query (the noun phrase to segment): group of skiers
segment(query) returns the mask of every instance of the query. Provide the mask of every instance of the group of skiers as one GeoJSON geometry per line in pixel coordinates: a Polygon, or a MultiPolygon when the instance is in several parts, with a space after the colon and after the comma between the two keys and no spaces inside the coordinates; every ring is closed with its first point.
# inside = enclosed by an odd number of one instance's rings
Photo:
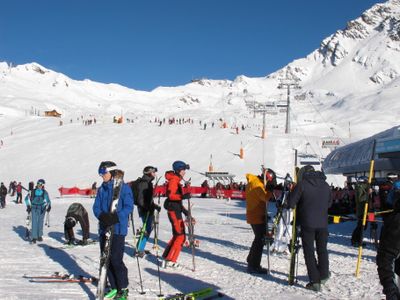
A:
{"type": "MultiPolygon", "coordinates": [[[[324,284],[328,281],[331,275],[329,268],[329,263],[327,247],[329,233],[328,228],[328,210],[332,203],[332,194],[330,186],[326,182],[326,178],[323,172],[314,170],[313,166],[305,166],[297,171],[297,183],[286,181],[288,185],[287,192],[284,188],[282,199],[278,199],[278,215],[283,219],[282,212],[296,208],[296,235],[300,236],[309,280],[305,287],[310,290],[319,292],[324,284]]],[[[268,229],[268,202],[271,198],[276,184],[276,176],[273,170],[264,168],[262,174],[258,176],[251,174],[246,175],[248,183],[246,187],[246,218],[254,233],[254,239],[247,257],[248,273],[269,274],[269,269],[261,267],[261,259],[264,245],[271,243],[272,239],[271,234],[277,239],[281,238],[275,228],[268,229]]],[[[400,294],[398,284],[394,275],[400,276],[400,181],[397,177],[397,181],[393,181],[392,187],[387,194],[386,208],[391,209],[384,212],[384,222],[380,236],[376,262],[380,281],[387,300],[400,300],[400,294]]],[[[368,178],[360,177],[356,185],[357,225],[353,233],[351,241],[354,246],[362,246],[362,233],[365,228],[362,222],[364,211],[364,206],[372,191],[369,186],[368,178]]],[[[286,216],[284,227],[290,226],[294,222],[294,218],[286,216]]],[[[279,226],[274,222],[272,226],[279,226]]],[[[279,249],[279,243],[275,246],[279,249]]],[[[274,244],[280,241],[275,240],[274,244]]]]}
{"type": "MultiPolygon", "coordinates": [[[[135,203],[143,223],[143,233],[137,242],[136,249],[136,256],[143,257],[146,243],[152,231],[155,211],[159,212],[162,208],[153,201],[153,181],[156,177],[157,167],[147,166],[143,169],[143,176],[131,183],[131,187],[126,183],[122,183],[115,212],[110,209],[113,199],[114,177],[121,171],[113,161],[105,161],[100,164],[98,172],[104,181],[99,188],[93,206],[93,213],[99,221],[100,250],[104,253],[107,236],[105,231],[112,226],[113,232],[107,277],[110,285],[109,291],[105,294],[105,298],[122,300],[127,298],[128,292],[128,271],[123,261],[125,238],[128,232],[129,217],[133,211],[135,203]]],[[[165,176],[167,180],[167,198],[164,204],[172,229],[172,237],[162,255],[164,267],[175,267],[185,239],[185,225],[182,214],[187,216],[188,212],[181,200],[190,198],[190,193],[183,193],[181,182],[189,165],[181,161],[175,161],[172,165],[173,170],[166,172],[165,176]]]]}
{"type": "MultiPolygon", "coordinates": [[[[155,213],[159,213],[161,209],[160,205],[155,203],[153,182],[156,177],[157,167],[147,166],[143,169],[143,175],[129,184],[123,183],[119,193],[118,204],[114,212],[110,210],[114,195],[114,177],[121,171],[113,161],[104,161],[99,165],[98,173],[104,181],[98,189],[93,206],[93,213],[99,221],[99,230],[100,252],[104,251],[107,230],[111,225],[113,229],[109,264],[107,276],[110,287],[104,298],[126,300],[128,293],[128,271],[123,261],[125,238],[128,232],[128,224],[135,204],[143,224],[143,233],[135,245],[137,258],[144,256],[146,243],[154,227],[155,213]]],[[[305,166],[298,170],[296,183],[289,178],[285,182],[279,209],[282,214],[296,208],[297,221],[295,225],[297,234],[301,239],[304,256],[309,282],[305,287],[310,290],[319,292],[331,276],[327,249],[328,237],[328,210],[332,202],[332,192],[322,171],[317,171],[311,166],[305,166]]],[[[278,224],[273,223],[273,228],[268,228],[268,202],[272,199],[277,177],[273,170],[264,168],[261,175],[246,174],[246,221],[250,224],[254,234],[254,238],[247,257],[247,269],[250,274],[266,274],[270,271],[260,265],[264,246],[272,243],[274,237],[279,236],[278,224]]],[[[400,181],[393,182],[393,187],[389,197],[392,202],[392,210],[385,214],[385,220],[382,230],[377,255],[378,274],[386,297],[391,300],[400,299],[399,287],[395,281],[395,274],[400,275],[400,181]]],[[[172,236],[162,255],[162,267],[175,267],[182,248],[186,240],[184,216],[188,217],[188,210],[183,204],[183,200],[191,198],[189,191],[185,193],[181,182],[190,166],[182,161],[175,161],[172,165],[172,170],[165,173],[167,184],[167,197],[164,203],[172,229],[172,236]]],[[[24,199],[32,219],[32,243],[43,240],[43,220],[45,212],[51,210],[51,203],[47,192],[44,188],[45,181],[41,178],[24,199]]],[[[66,240],[72,244],[75,240],[73,228],[79,221],[83,234],[82,244],[86,244],[89,237],[89,220],[87,212],[81,204],[73,203],[68,209],[65,219],[64,226],[66,240]]],[[[355,194],[359,202],[371,193],[365,178],[359,178],[359,185],[366,187],[355,194]]],[[[352,237],[352,243],[359,246],[362,240],[363,225],[359,221],[352,237]]],[[[281,216],[286,222],[285,227],[290,226],[291,216],[281,216]]],[[[277,250],[279,241],[275,240],[277,250]]]]}
{"type": "MultiPolygon", "coordinates": [[[[326,177],[322,172],[314,170],[313,166],[306,166],[299,170],[297,175],[298,183],[291,186],[291,192],[288,199],[281,205],[286,209],[297,207],[297,217],[301,232],[301,236],[305,261],[310,282],[305,286],[308,290],[321,291],[321,285],[327,281],[330,275],[329,268],[327,247],[328,235],[328,209],[331,203],[331,191],[329,185],[325,182],[326,177]],[[315,256],[315,249],[317,252],[317,260],[315,256]]],[[[272,242],[271,231],[267,228],[268,224],[268,203],[273,196],[273,191],[276,186],[276,175],[274,171],[270,169],[263,169],[262,174],[258,176],[251,174],[246,175],[248,183],[246,187],[246,217],[247,221],[251,226],[255,236],[247,257],[248,269],[248,273],[269,274],[269,269],[261,267],[261,261],[264,244],[272,242]]],[[[291,220],[286,220],[288,226],[291,220]]]]}

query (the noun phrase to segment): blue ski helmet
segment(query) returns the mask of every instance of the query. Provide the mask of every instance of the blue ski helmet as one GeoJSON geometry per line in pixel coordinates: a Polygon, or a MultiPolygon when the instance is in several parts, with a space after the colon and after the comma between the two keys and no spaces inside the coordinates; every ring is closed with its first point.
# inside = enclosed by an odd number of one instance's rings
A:
{"type": "Polygon", "coordinates": [[[394,182],[393,185],[393,189],[396,190],[400,190],[400,180],[398,180],[394,182]]]}
{"type": "Polygon", "coordinates": [[[184,162],[182,161],[175,161],[172,165],[173,170],[176,172],[178,172],[182,170],[189,170],[190,168],[190,166],[184,162]]]}

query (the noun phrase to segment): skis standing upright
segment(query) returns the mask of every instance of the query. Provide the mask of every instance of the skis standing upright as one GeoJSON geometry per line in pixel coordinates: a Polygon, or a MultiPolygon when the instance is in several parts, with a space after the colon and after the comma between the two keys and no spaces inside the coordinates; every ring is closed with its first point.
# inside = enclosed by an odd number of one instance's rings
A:
{"type": "Polygon", "coordinates": [[[188,245],[191,249],[192,255],[192,262],[193,266],[192,271],[195,271],[196,267],[195,262],[195,248],[197,243],[194,234],[194,220],[192,216],[191,206],[191,202],[189,197],[188,200],[188,217],[187,215],[188,223],[187,225],[188,229],[188,245]]]}
{"type": "MultiPolygon", "coordinates": [[[[298,233],[296,221],[297,217],[297,210],[294,206],[293,213],[292,230],[292,234],[290,242],[290,266],[289,270],[288,283],[289,285],[293,285],[295,281],[295,277],[296,261],[298,257],[299,245],[298,233]]],[[[297,182],[297,177],[298,173],[297,168],[297,151],[295,148],[295,173],[294,171],[295,177],[295,182],[297,182]]]]}
{"type": "Polygon", "coordinates": [[[26,220],[26,226],[25,239],[28,240],[30,239],[30,233],[31,219],[31,215],[30,211],[27,215],[26,220]]]}
{"type": "Polygon", "coordinates": [[[297,226],[296,221],[296,208],[294,208],[293,211],[292,235],[290,243],[290,266],[288,280],[289,285],[293,285],[295,280],[295,276],[296,262],[298,258],[298,252],[300,247],[299,243],[297,226]]]}
{"type": "MultiPolygon", "coordinates": [[[[109,263],[112,242],[114,231],[114,226],[109,226],[106,231],[105,236],[105,242],[104,247],[101,252],[100,259],[99,275],[99,279],[97,289],[97,298],[101,300],[104,299],[106,283],[107,283],[107,271],[109,263]]],[[[124,173],[120,170],[116,170],[116,173],[114,177],[113,192],[112,200],[110,208],[110,212],[116,212],[121,192],[123,181],[123,177],[124,173]]]]}

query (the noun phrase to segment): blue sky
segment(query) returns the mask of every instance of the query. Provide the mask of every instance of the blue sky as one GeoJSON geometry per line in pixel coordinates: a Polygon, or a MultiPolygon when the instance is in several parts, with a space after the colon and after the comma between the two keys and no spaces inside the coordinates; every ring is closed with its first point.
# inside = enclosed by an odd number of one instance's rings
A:
{"type": "Polygon", "coordinates": [[[339,29],[343,29],[348,21],[355,18],[374,4],[383,1],[373,0],[205,0],[200,1],[182,0],[120,0],[116,1],[104,0],[1,0],[0,5],[0,60],[18,64],[35,62],[78,80],[86,78],[105,83],[115,83],[141,90],[151,90],[158,86],[174,86],[188,83],[192,78],[233,79],[239,75],[254,77],[264,76],[284,66],[295,59],[304,57],[318,47],[322,40],[339,29]]]}

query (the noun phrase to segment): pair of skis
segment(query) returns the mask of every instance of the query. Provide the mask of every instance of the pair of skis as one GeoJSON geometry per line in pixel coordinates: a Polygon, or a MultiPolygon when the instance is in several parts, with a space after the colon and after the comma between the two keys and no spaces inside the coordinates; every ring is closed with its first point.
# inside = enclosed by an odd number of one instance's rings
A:
{"type": "Polygon", "coordinates": [[[220,298],[224,296],[224,294],[219,292],[215,293],[213,288],[209,287],[210,288],[205,288],[200,290],[187,293],[178,293],[174,295],[162,297],[159,298],[159,300],[193,300],[197,299],[208,300],[220,298]]]}
{"type": "MultiPolygon", "coordinates": [[[[114,225],[107,227],[104,237],[104,246],[101,252],[100,258],[99,277],[97,289],[97,298],[101,300],[104,299],[105,291],[107,280],[107,272],[110,259],[111,250],[112,242],[114,231],[114,225]]],[[[114,177],[113,194],[110,209],[110,213],[116,213],[123,183],[123,177],[124,173],[119,170],[115,170],[117,171],[114,177]]]]}
{"type": "Polygon", "coordinates": [[[94,277],[89,277],[81,275],[77,276],[70,274],[62,274],[58,272],[54,272],[56,273],[49,275],[38,276],[34,275],[30,276],[31,275],[24,275],[23,278],[25,278],[29,280],[29,282],[40,283],[93,283],[93,284],[97,283],[98,279],[94,277]]]}
{"type": "Polygon", "coordinates": [[[195,248],[199,246],[199,241],[195,239],[194,230],[195,221],[192,216],[192,212],[191,208],[192,208],[191,202],[189,197],[188,200],[188,206],[187,225],[186,223],[188,230],[188,240],[186,244],[185,245],[191,249],[192,259],[192,269],[193,273],[196,269],[195,258],[195,248]]]}

